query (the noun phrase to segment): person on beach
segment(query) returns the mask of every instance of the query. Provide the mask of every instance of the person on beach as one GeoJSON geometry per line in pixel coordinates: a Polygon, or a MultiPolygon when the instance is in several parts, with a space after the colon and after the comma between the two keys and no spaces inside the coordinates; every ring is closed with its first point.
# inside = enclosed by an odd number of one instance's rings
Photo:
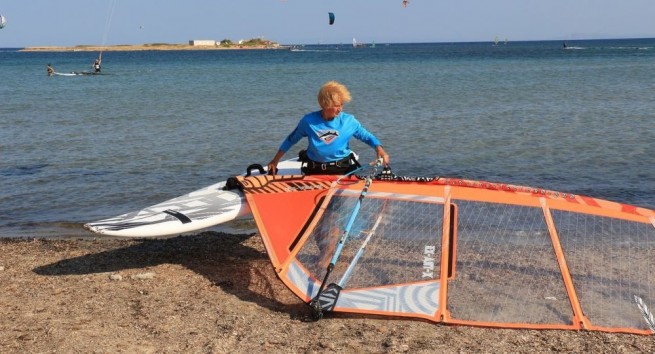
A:
{"type": "Polygon", "coordinates": [[[366,130],[363,126],[353,115],[343,112],[343,105],[351,100],[351,96],[346,86],[335,81],[329,81],[320,88],[317,98],[321,110],[306,114],[299,122],[296,127],[282,142],[278,151],[268,165],[269,174],[276,174],[279,161],[289,149],[303,138],[306,137],[308,141],[308,149],[300,152],[300,157],[303,162],[303,174],[346,174],[355,170],[360,166],[349,146],[350,138],[354,137],[368,145],[374,149],[378,158],[382,158],[385,166],[389,165],[389,156],[385,151],[377,137],[366,130]]]}
{"type": "Polygon", "coordinates": [[[47,65],[47,75],[50,76],[54,75],[55,72],[54,69],[50,63],[48,64],[47,65]]]}

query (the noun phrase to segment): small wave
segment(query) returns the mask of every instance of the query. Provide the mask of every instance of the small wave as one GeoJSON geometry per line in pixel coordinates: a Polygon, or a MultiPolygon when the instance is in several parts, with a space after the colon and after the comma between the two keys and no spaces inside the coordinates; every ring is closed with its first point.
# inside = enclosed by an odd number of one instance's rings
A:
{"type": "Polygon", "coordinates": [[[61,175],[74,176],[103,176],[110,175],[115,172],[113,172],[108,170],[100,169],[94,169],[87,168],[83,169],[75,169],[64,171],[60,173],[61,175]]]}
{"type": "Polygon", "coordinates": [[[294,52],[335,52],[339,50],[327,50],[309,49],[292,49],[289,51],[294,52]]]}
{"type": "Polygon", "coordinates": [[[617,47],[609,47],[605,49],[616,50],[641,50],[646,49],[649,47],[625,46],[621,46],[617,47]]]}
{"type": "Polygon", "coordinates": [[[48,164],[36,164],[32,165],[20,166],[16,166],[0,169],[0,176],[6,176],[4,177],[15,176],[22,176],[33,175],[38,173],[45,168],[49,166],[48,164]]]}
{"type": "Polygon", "coordinates": [[[562,49],[569,50],[583,50],[587,49],[602,50],[649,50],[653,48],[654,47],[634,47],[630,46],[608,47],[584,47],[572,46],[568,46],[562,49]]]}
{"type": "Polygon", "coordinates": [[[92,237],[95,235],[84,229],[83,223],[70,221],[46,221],[36,222],[27,221],[23,222],[15,222],[6,224],[3,228],[2,234],[0,237],[15,238],[66,238],[71,237],[75,238],[80,237],[92,237]]]}

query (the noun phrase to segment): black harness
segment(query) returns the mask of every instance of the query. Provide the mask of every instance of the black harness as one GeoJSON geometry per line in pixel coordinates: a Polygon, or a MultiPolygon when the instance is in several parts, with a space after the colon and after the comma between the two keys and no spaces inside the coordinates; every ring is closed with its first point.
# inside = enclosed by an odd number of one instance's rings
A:
{"type": "Polygon", "coordinates": [[[338,161],[326,162],[317,162],[310,159],[307,155],[306,150],[301,150],[299,153],[299,159],[302,163],[301,168],[301,172],[306,175],[315,175],[319,174],[326,175],[339,175],[346,174],[355,170],[361,166],[355,157],[354,153],[352,153],[348,156],[338,161]]]}

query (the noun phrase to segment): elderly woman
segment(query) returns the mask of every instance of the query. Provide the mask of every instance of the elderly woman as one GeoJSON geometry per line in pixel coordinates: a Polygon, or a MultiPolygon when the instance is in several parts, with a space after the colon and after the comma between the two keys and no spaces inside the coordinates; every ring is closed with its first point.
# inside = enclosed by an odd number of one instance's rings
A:
{"type": "Polygon", "coordinates": [[[289,149],[306,136],[308,140],[308,146],[304,159],[301,152],[301,159],[306,163],[302,171],[306,174],[345,174],[356,169],[359,165],[349,147],[350,138],[354,137],[373,148],[376,152],[378,158],[382,158],[385,166],[389,164],[389,157],[376,137],[365,129],[362,125],[353,115],[343,112],[343,105],[351,100],[350,92],[344,85],[334,81],[329,81],[322,86],[318,94],[318,102],[321,110],[307,114],[300,120],[297,126],[284,140],[280,146],[278,152],[268,164],[269,173],[275,174],[280,160],[289,149]]]}

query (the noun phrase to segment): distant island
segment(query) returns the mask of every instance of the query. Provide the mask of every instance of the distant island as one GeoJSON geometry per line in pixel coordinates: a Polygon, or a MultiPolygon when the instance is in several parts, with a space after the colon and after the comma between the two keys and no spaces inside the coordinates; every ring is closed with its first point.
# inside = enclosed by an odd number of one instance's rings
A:
{"type": "Polygon", "coordinates": [[[188,44],[178,44],[158,43],[131,45],[112,45],[108,46],[90,45],[79,45],[71,47],[59,46],[43,46],[27,47],[19,50],[29,52],[51,52],[86,51],[90,52],[109,51],[140,51],[159,50],[163,51],[172,50],[218,50],[251,49],[288,49],[288,47],[272,41],[257,38],[241,41],[233,42],[227,38],[221,41],[207,40],[190,40],[188,44]]]}

